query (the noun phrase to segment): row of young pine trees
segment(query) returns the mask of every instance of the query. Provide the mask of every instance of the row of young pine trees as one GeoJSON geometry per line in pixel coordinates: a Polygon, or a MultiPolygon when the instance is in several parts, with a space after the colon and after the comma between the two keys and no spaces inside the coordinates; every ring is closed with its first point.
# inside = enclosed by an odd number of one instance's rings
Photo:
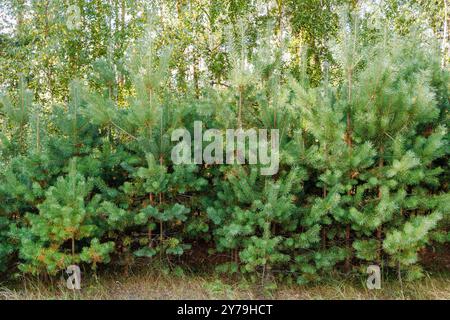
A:
{"type": "Polygon", "coordinates": [[[17,91],[2,97],[0,111],[2,129],[0,137],[0,267],[4,275],[23,273],[56,275],[72,264],[96,267],[101,264],[130,266],[137,258],[149,260],[164,257],[162,261],[207,247],[211,255],[220,254],[227,257],[217,268],[223,272],[249,274],[256,278],[281,277],[301,284],[317,280],[333,271],[359,271],[375,263],[410,280],[422,276],[419,252],[426,246],[449,241],[448,137],[449,73],[442,68],[439,51],[418,36],[381,32],[365,42],[358,36],[357,28],[344,28],[334,51],[334,60],[319,85],[311,86],[305,76],[295,79],[283,71],[282,54],[267,41],[262,41],[257,50],[250,52],[238,44],[230,54],[231,71],[227,87],[206,86],[199,95],[194,86],[185,92],[173,90],[169,49],[155,48],[151,32],[128,51],[126,73],[132,88],[124,104],[119,106],[109,85],[117,75],[107,60],[99,64],[98,75],[104,90],[95,90],[77,81],[72,82],[67,102],[46,109],[33,101],[33,97],[23,82],[17,91]],[[193,132],[194,121],[202,121],[206,129],[249,128],[279,129],[280,135],[280,162],[278,174],[262,176],[257,165],[174,165],[171,161],[171,131],[184,127],[193,132]]]}

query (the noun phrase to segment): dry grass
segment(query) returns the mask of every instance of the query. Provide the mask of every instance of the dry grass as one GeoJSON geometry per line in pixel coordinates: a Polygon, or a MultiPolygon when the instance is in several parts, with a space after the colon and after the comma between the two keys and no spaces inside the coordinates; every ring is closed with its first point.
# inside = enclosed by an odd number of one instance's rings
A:
{"type": "Polygon", "coordinates": [[[394,281],[384,282],[382,290],[369,290],[365,288],[363,278],[329,280],[324,283],[305,286],[289,285],[281,285],[276,289],[268,291],[243,279],[237,280],[220,277],[216,275],[200,276],[193,274],[158,272],[150,270],[145,273],[141,272],[127,277],[116,277],[104,275],[98,278],[83,279],[83,287],[81,291],[75,292],[66,289],[62,280],[52,284],[30,279],[23,279],[13,284],[0,284],[0,299],[22,300],[39,299],[118,299],[123,300],[158,299],[239,299],[294,299],[298,300],[315,299],[443,299],[450,300],[450,274],[443,273],[425,277],[424,279],[410,283],[403,283],[403,290],[398,282],[394,281]]]}

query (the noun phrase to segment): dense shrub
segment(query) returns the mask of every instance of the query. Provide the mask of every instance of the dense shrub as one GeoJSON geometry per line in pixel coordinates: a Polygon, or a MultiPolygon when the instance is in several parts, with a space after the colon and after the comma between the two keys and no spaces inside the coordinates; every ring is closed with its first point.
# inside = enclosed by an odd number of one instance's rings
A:
{"type": "Polygon", "coordinates": [[[0,175],[0,268],[17,265],[22,272],[54,274],[74,263],[96,264],[113,262],[128,265],[137,257],[182,255],[186,250],[195,250],[191,243],[200,240],[207,242],[214,252],[229,253],[229,262],[218,267],[221,271],[250,273],[261,278],[281,274],[300,283],[317,280],[325,273],[342,266],[346,271],[374,262],[395,268],[413,278],[421,275],[418,252],[433,240],[448,241],[449,197],[447,188],[448,168],[448,73],[441,69],[437,52],[412,36],[378,36],[369,44],[363,44],[352,30],[345,29],[336,50],[334,67],[342,77],[323,80],[319,86],[310,86],[304,79],[298,81],[283,73],[281,55],[266,42],[255,52],[245,52],[245,48],[237,48],[232,60],[234,66],[226,88],[209,87],[199,95],[195,88],[183,94],[170,91],[170,50],[155,51],[149,40],[135,43],[126,61],[132,89],[124,107],[120,108],[109,90],[96,91],[73,81],[69,103],[45,110],[34,104],[24,85],[10,97],[4,96],[1,102],[2,121],[0,175]],[[261,165],[207,165],[203,164],[175,165],[171,160],[173,130],[184,127],[194,136],[194,122],[199,120],[208,128],[279,129],[279,171],[273,176],[260,175],[261,165]]]}

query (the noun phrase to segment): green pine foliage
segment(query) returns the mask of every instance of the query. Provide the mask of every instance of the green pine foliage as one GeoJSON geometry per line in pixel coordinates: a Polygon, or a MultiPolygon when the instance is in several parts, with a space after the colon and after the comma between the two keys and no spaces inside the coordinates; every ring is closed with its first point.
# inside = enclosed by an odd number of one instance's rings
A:
{"type": "Polygon", "coordinates": [[[95,267],[98,263],[106,263],[110,261],[109,254],[114,250],[114,243],[110,242],[100,243],[98,238],[102,237],[104,231],[99,227],[100,223],[97,211],[102,197],[97,194],[91,198],[93,186],[92,180],[88,181],[76,171],[76,157],[71,161],[68,175],[59,177],[54,185],[45,192],[45,200],[37,206],[38,214],[28,213],[24,216],[27,224],[20,232],[20,245],[19,254],[23,262],[19,267],[21,271],[37,274],[44,271],[51,275],[81,261],[89,263],[95,267]]]}
{"type": "Polygon", "coordinates": [[[72,81],[67,102],[48,107],[35,104],[23,81],[16,93],[0,98],[0,270],[17,267],[24,273],[55,275],[72,264],[86,264],[95,268],[100,264],[124,265],[125,269],[137,259],[174,261],[188,251],[195,256],[198,243],[207,247],[211,253],[227,256],[226,262],[218,266],[218,271],[247,274],[265,283],[276,276],[300,284],[318,280],[334,270],[355,271],[373,262],[412,279],[422,274],[419,252],[426,246],[449,241],[448,142],[449,73],[441,68],[439,54],[417,34],[399,36],[386,30],[373,33],[370,39],[363,41],[359,35],[360,27],[355,19],[343,23],[340,37],[333,47],[334,56],[320,83],[304,74],[297,81],[283,66],[283,50],[271,45],[273,39],[268,35],[257,40],[258,48],[248,49],[243,37],[229,38],[229,62],[233,67],[223,88],[212,84],[203,88],[183,84],[183,90],[173,90],[177,77],[173,75],[173,49],[154,42],[152,29],[130,48],[119,70],[110,59],[99,59],[93,67],[93,88],[80,81],[72,81]],[[273,176],[261,175],[262,164],[248,164],[249,154],[244,165],[206,164],[175,165],[171,159],[171,134],[175,129],[186,128],[194,137],[194,121],[202,120],[205,129],[215,128],[222,132],[229,128],[279,130],[279,169],[273,176]],[[127,80],[128,96],[119,101],[113,85],[119,77],[127,80]]]}

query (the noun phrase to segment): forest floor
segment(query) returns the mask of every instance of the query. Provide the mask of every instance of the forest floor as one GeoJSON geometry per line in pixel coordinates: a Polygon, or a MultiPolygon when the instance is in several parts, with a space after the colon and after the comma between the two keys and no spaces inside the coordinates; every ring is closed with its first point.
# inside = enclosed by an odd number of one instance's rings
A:
{"type": "Polygon", "coordinates": [[[64,279],[52,283],[29,278],[7,284],[0,282],[0,299],[16,300],[79,299],[131,300],[152,299],[192,299],[196,300],[215,299],[293,299],[300,300],[323,299],[439,299],[450,300],[450,272],[428,273],[423,279],[412,282],[404,281],[402,285],[394,279],[383,281],[381,290],[368,290],[365,285],[365,280],[362,276],[342,277],[338,280],[329,278],[318,284],[301,286],[281,284],[269,290],[244,279],[234,279],[212,274],[205,276],[201,276],[194,274],[186,274],[180,269],[174,272],[161,272],[152,268],[145,272],[131,273],[127,276],[115,277],[106,274],[82,280],[82,288],[79,292],[66,289],[64,279]]]}
{"type": "Polygon", "coordinates": [[[152,263],[142,261],[125,272],[123,268],[114,270],[110,268],[98,271],[96,276],[83,277],[83,274],[93,274],[87,270],[82,270],[81,290],[75,291],[67,289],[62,273],[59,278],[48,280],[19,276],[14,282],[0,282],[0,300],[94,299],[98,300],[185,299],[201,300],[214,299],[240,300],[245,299],[284,299],[288,300],[341,299],[403,299],[450,300],[450,246],[446,246],[438,250],[426,250],[421,253],[421,260],[427,271],[422,279],[410,282],[406,281],[401,282],[392,274],[382,280],[382,289],[369,290],[366,286],[367,275],[355,272],[348,275],[336,272],[319,283],[300,286],[272,280],[270,285],[263,286],[260,281],[253,281],[242,276],[228,276],[220,275],[213,271],[213,266],[224,261],[217,261],[217,257],[197,255],[170,268],[156,260],[152,263]],[[197,265],[195,269],[182,266],[197,265]]]}

